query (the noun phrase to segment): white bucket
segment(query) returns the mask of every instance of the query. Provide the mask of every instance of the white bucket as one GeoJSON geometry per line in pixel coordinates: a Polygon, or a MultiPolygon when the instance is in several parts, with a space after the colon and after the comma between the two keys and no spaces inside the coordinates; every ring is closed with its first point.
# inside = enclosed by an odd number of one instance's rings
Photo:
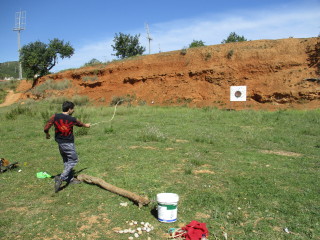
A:
{"type": "Polygon", "coordinates": [[[179,196],[177,194],[173,193],[158,193],[157,196],[158,208],[157,206],[158,212],[158,220],[161,222],[168,222],[166,223],[175,222],[177,219],[177,204],[179,200],[179,196]]]}

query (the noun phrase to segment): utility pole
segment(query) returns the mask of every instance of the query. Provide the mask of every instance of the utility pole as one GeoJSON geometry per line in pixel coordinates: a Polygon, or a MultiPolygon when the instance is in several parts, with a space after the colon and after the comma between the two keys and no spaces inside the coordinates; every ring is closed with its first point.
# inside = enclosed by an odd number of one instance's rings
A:
{"type": "Polygon", "coordinates": [[[20,60],[20,51],[21,47],[20,38],[20,32],[23,30],[25,30],[26,20],[26,11],[15,12],[15,29],[14,27],[13,31],[17,31],[18,35],[18,43],[19,61],[19,80],[23,79],[22,78],[22,68],[20,60]]]}
{"type": "Polygon", "coordinates": [[[145,24],[146,26],[145,25],[147,33],[147,38],[149,42],[149,55],[151,52],[151,40],[153,40],[150,35],[149,29],[149,25],[147,23],[145,24]]]}

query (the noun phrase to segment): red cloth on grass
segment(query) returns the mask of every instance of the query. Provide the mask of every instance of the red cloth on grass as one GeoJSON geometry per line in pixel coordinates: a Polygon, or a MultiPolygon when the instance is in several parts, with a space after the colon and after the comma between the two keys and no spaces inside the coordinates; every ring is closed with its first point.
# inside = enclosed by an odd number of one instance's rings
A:
{"type": "Polygon", "coordinates": [[[206,226],[206,223],[201,223],[197,221],[193,220],[190,223],[184,227],[180,228],[187,231],[184,236],[186,239],[187,240],[200,240],[203,234],[205,234],[206,238],[208,235],[208,230],[206,226]]]}

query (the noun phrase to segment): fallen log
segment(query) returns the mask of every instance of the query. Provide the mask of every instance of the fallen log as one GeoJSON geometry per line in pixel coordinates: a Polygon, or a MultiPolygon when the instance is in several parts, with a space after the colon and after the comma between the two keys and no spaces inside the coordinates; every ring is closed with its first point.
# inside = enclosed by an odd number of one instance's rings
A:
{"type": "Polygon", "coordinates": [[[77,178],[79,181],[83,181],[91,184],[95,184],[109,191],[117,194],[127,198],[137,203],[140,209],[143,205],[147,205],[151,202],[150,201],[147,197],[142,197],[136,194],[121,188],[115,186],[106,182],[103,180],[99,178],[84,174],[81,174],[77,176],[77,178]]]}

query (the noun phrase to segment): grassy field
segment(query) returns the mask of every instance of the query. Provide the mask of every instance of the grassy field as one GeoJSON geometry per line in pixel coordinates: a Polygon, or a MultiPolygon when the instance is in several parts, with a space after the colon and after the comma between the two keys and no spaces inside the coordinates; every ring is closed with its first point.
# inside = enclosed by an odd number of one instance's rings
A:
{"type": "MultiPolygon", "coordinates": [[[[13,170],[0,174],[0,239],[64,239],[127,239],[131,235],[115,233],[113,229],[128,228],[127,220],[150,222],[155,228],[151,233],[142,235],[139,239],[165,239],[169,228],[176,228],[186,225],[192,220],[206,223],[212,239],[320,239],[320,187],[319,175],[320,161],[320,110],[306,111],[297,111],[293,110],[270,112],[264,111],[227,111],[210,108],[164,107],[154,107],[142,106],[136,107],[118,106],[113,123],[101,123],[89,129],[75,128],[77,150],[80,161],[76,167],[76,171],[104,179],[109,183],[155,200],[157,193],[166,192],[176,193],[181,197],[178,206],[178,221],[174,223],[159,223],[155,209],[156,201],[140,209],[131,201],[93,185],[86,184],[70,185],[55,195],[52,179],[36,179],[36,172],[45,171],[54,176],[62,172],[62,163],[55,140],[45,140],[43,129],[46,119],[56,112],[60,112],[60,103],[56,100],[38,103],[30,102],[0,109],[0,157],[19,162],[21,171],[13,170]],[[124,202],[128,202],[128,207],[120,206],[124,202]]],[[[76,107],[74,116],[91,123],[109,120],[113,113],[114,107],[96,107],[83,105],[76,107]]]]}

